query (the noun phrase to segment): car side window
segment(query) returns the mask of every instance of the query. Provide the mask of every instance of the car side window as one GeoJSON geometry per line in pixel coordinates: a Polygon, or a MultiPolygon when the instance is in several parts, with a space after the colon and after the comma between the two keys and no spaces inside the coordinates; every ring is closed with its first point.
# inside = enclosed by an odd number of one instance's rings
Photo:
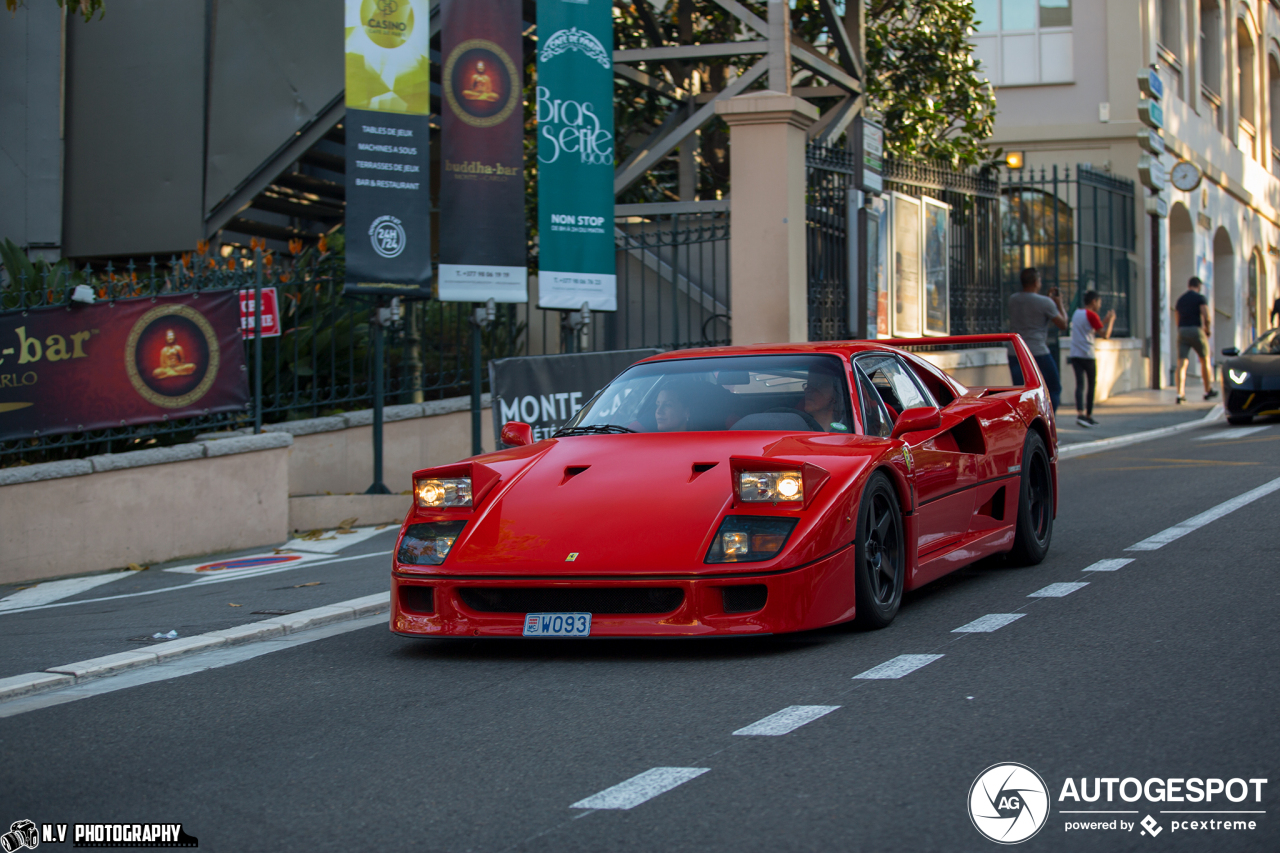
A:
{"type": "Polygon", "coordinates": [[[869,436],[889,437],[892,432],[892,422],[879,393],[862,369],[855,363],[854,372],[859,389],[864,433],[869,436]]]}
{"type": "Polygon", "coordinates": [[[935,405],[931,397],[926,395],[910,372],[897,358],[887,354],[877,354],[858,358],[857,362],[864,370],[886,404],[899,412],[908,409],[935,405]]]}

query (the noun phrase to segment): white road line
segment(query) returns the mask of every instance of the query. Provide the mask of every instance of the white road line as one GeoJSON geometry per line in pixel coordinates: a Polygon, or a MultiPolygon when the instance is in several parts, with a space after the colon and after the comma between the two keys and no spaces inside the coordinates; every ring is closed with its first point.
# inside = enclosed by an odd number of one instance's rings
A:
{"type": "Polygon", "coordinates": [[[8,611],[0,611],[0,613],[19,613],[52,608],[102,602],[189,589],[195,586],[200,586],[237,580],[301,568],[314,568],[331,564],[383,556],[390,554],[388,551],[337,558],[287,564],[281,568],[264,571],[258,574],[250,575],[238,574],[234,576],[203,579],[184,584],[133,593],[87,599],[70,602],[56,602],[49,604],[25,607],[8,611]]]}
{"type": "Polygon", "coordinates": [[[943,657],[942,654],[908,654],[899,656],[853,677],[855,679],[898,679],[943,657]]]}
{"type": "Polygon", "coordinates": [[[294,647],[344,633],[378,625],[386,626],[388,619],[386,612],[350,621],[329,625],[279,638],[214,650],[139,669],[126,671],[119,675],[94,679],[60,690],[23,697],[0,704],[0,719],[128,688],[188,675],[245,661],[259,656],[294,647]]]}
{"type": "Polygon", "coordinates": [[[1114,559],[1107,559],[1099,561],[1083,569],[1083,571],[1090,572],[1109,572],[1116,571],[1128,564],[1134,562],[1134,558],[1116,558],[1114,559]]]}
{"type": "Polygon", "coordinates": [[[1185,521],[1164,530],[1125,549],[1127,551],[1149,551],[1156,550],[1224,516],[1280,489],[1280,477],[1261,486],[1216,506],[1185,521]]]}
{"type": "Polygon", "coordinates": [[[1088,585],[1088,582],[1065,582],[1051,584],[1028,595],[1028,597],[1042,598],[1053,597],[1064,597],[1088,585]]]}
{"type": "Polygon", "coordinates": [[[0,612],[18,610],[51,603],[125,577],[132,572],[125,571],[108,574],[44,582],[30,588],[21,590],[0,600],[0,612]]]}
{"type": "Polygon", "coordinates": [[[971,633],[992,632],[1013,622],[1027,614],[1021,613],[1007,613],[1003,614],[989,614],[982,617],[953,630],[952,633],[971,633]]]}
{"type": "Polygon", "coordinates": [[[804,725],[830,713],[842,706],[810,705],[794,705],[777,712],[741,729],[734,731],[732,735],[749,736],[779,736],[787,734],[804,725]]]}
{"type": "Polygon", "coordinates": [[[1223,440],[1238,439],[1268,429],[1269,425],[1227,429],[1207,435],[1194,437],[1198,441],[1223,440]]]}
{"type": "Polygon", "coordinates": [[[699,776],[709,771],[709,768],[656,767],[575,803],[569,807],[577,809],[611,809],[628,810],[699,776]]]}

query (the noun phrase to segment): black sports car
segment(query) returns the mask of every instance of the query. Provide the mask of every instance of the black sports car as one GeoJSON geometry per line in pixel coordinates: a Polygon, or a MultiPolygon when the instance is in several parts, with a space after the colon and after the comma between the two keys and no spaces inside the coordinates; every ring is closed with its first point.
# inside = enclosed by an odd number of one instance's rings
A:
{"type": "Polygon", "coordinates": [[[1248,423],[1256,416],[1280,415],[1280,327],[1263,333],[1242,353],[1235,347],[1224,348],[1221,353],[1227,357],[1223,364],[1223,383],[1227,420],[1233,424],[1248,423]]]}

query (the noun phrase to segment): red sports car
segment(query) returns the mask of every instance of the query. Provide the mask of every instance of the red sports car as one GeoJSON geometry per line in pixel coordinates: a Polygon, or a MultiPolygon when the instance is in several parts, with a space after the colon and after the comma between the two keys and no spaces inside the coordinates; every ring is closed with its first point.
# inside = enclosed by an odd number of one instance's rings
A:
{"type": "Polygon", "coordinates": [[[511,448],[414,473],[414,506],[404,522],[393,561],[391,628],[398,634],[420,637],[664,637],[766,634],[806,630],[853,620],[873,629],[890,624],[906,591],[989,555],[1008,551],[1025,564],[1040,562],[1050,545],[1057,495],[1055,422],[1043,381],[1021,337],[997,335],[903,341],[894,344],[939,347],[1006,346],[1025,385],[966,388],[929,363],[897,347],[871,342],[786,344],[675,351],[647,358],[622,372],[551,438],[533,444],[528,424],[507,423],[501,438],[511,448]]]}

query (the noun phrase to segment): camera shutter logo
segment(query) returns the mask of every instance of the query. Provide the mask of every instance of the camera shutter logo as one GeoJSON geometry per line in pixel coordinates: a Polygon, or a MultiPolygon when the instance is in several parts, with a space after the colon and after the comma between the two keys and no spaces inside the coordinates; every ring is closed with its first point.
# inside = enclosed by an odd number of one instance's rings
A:
{"type": "Polygon", "coordinates": [[[1003,844],[1016,844],[1033,837],[1046,823],[1049,812],[1049,794],[1043,779],[1032,768],[1016,763],[1000,763],[990,767],[976,778],[969,792],[968,809],[975,828],[988,839],[1003,844]]]}
{"type": "Polygon", "coordinates": [[[369,230],[372,245],[377,254],[385,258],[395,258],[403,252],[406,244],[406,233],[399,219],[389,215],[383,215],[374,220],[369,230]]]}
{"type": "Polygon", "coordinates": [[[40,840],[38,828],[34,822],[30,820],[24,819],[11,823],[10,831],[0,836],[0,845],[6,853],[16,853],[24,848],[36,849],[40,840]]]}

